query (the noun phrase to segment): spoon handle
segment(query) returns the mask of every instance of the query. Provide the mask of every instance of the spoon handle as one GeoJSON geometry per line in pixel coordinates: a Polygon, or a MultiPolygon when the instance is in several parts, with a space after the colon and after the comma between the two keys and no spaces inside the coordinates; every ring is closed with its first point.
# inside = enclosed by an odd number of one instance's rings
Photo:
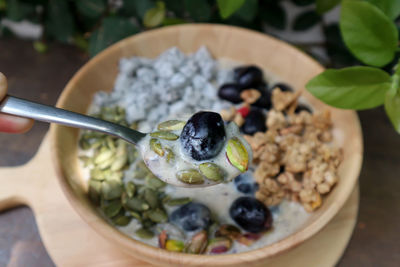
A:
{"type": "Polygon", "coordinates": [[[0,112],[4,113],[46,122],[51,123],[55,123],[73,127],[97,131],[101,132],[122,138],[127,141],[136,144],[139,140],[145,136],[145,134],[120,125],[103,120],[88,116],[62,109],[41,104],[7,95],[0,103],[0,112]]]}

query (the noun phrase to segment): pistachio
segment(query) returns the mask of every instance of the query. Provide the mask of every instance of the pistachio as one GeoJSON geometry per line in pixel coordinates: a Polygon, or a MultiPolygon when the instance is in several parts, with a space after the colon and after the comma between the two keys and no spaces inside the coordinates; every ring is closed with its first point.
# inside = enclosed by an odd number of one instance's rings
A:
{"type": "Polygon", "coordinates": [[[192,237],[191,241],[187,246],[185,249],[185,252],[193,254],[202,254],[206,248],[207,246],[207,232],[204,230],[201,231],[192,237]]]}
{"type": "Polygon", "coordinates": [[[179,137],[179,136],[173,133],[166,131],[158,131],[150,133],[150,136],[153,137],[168,140],[173,141],[178,139],[179,137]]]}
{"type": "Polygon", "coordinates": [[[117,215],[121,209],[122,207],[122,206],[119,200],[116,199],[114,200],[108,202],[108,201],[103,202],[102,206],[101,207],[106,217],[111,218],[117,215]]]}
{"type": "Polygon", "coordinates": [[[182,252],[184,248],[184,243],[182,241],[178,240],[175,240],[171,239],[166,241],[165,249],[169,251],[180,252],[182,252]]]}
{"type": "Polygon", "coordinates": [[[117,199],[115,198],[120,198],[122,194],[122,187],[121,183],[115,180],[110,180],[108,181],[104,181],[102,184],[102,195],[103,199],[108,200],[117,199]]]}
{"type": "Polygon", "coordinates": [[[134,183],[130,181],[125,185],[125,191],[128,197],[129,198],[135,197],[134,196],[136,191],[136,187],[134,183]]]}
{"type": "Polygon", "coordinates": [[[240,235],[236,240],[240,243],[245,245],[248,246],[249,246],[259,239],[261,238],[262,234],[249,233],[245,233],[245,234],[240,235]]]}
{"type": "Polygon", "coordinates": [[[149,173],[146,177],[146,186],[147,186],[154,189],[159,189],[165,186],[166,184],[166,183],[162,181],[153,174],[151,173],[149,173]]]}
{"type": "Polygon", "coordinates": [[[159,245],[160,248],[165,249],[166,245],[166,243],[168,236],[166,230],[163,230],[159,235],[158,237],[159,245]]]}
{"type": "Polygon", "coordinates": [[[183,205],[188,203],[192,201],[192,199],[188,197],[181,197],[183,198],[168,199],[170,200],[166,201],[166,204],[170,206],[174,206],[183,205]]]}
{"type": "Polygon", "coordinates": [[[144,192],[144,199],[149,205],[152,209],[156,208],[158,205],[158,199],[157,192],[150,188],[146,188],[144,192]]]}
{"type": "Polygon", "coordinates": [[[95,181],[97,180],[90,179],[89,183],[89,187],[88,191],[89,197],[92,202],[97,205],[100,201],[100,197],[102,184],[100,181],[95,181]]]}
{"type": "Polygon", "coordinates": [[[113,156],[115,152],[112,150],[108,150],[101,152],[95,157],[94,162],[96,164],[100,164],[108,160],[113,156]]]}
{"type": "Polygon", "coordinates": [[[150,140],[150,149],[156,153],[158,155],[162,157],[163,155],[164,157],[164,151],[161,144],[157,139],[153,138],[151,139],[150,140]]]}
{"type": "Polygon", "coordinates": [[[166,157],[167,164],[168,163],[172,163],[175,159],[175,155],[174,153],[170,148],[166,147],[163,149],[167,152],[166,157]]]}
{"type": "Polygon", "coordinates": [[[154,235],[155,234],[151,231],[145,228],[141,228],[134,233],[139,237],[143,239],[151,239],[154,235]]]}
{"type": "Polygon", "coordinates": [[[199,169],[202,174],[208,179],[217,182],[222,181],[224,177],[224,172],[219,166],[215,164],[210,162],[206,162],[199,165],[199,169]]]}
{"type": "Polygon", "coordinates": [[[164,210],[159,209],[155,209],[148,212],[148,218],[152,221],[156,223],[163,223],[167,221],[168,219],[168,217],[164,210]]]}
{"type": "Polygon", "coordinates": [[[125,226],[129,224],[132,218],[132,217],[127,216],[123,215],[119,216],[118,216],[112,219],[112,222],[117,225],[120,226],[125,226]]]}
{"type": "Polygon", "coordinates": [[[143,227],[148,228],[149,228],[153,227],[156,223],[148,219],[144,219],[142,223],[143,227]]]}
{"type": "Polygon", "coordinates": [[[150,207],[145,201],[139,198],[133,197],[135,198],[128,198],[124,204],[127,208],[134,211],[138,211],[139,212],[148,210],[150,207]]]}
{"type": "Polygon", "coordinates": [[[214,254],[218,254],[226,252],[230,249],[232,245],[232,241],[229,238],[225,237],[217,237],[212,239],[211,239],[208,244],[206,249],[206,253],[214,254]]]}
{"type": "Polygon", "coordinates": [[[228,142],[227,144],[227,148],[226,153],[228,159],[231,164],[236,167],[239,171],[244,172],[248,169],[249,160],[248,155],[248,153],[246,149],[239,139],[235,138],[231,138],[228,142]]]}
{"type": "Polygon", "coordinates": [[[163,122],[159,124],[158,124],[157,128],[158,130],[169,131],[179,130],[183,129],[183,128],[186,123],[185,121],[175,120],[170,120],[163,122]]]}
{"type": "Polygon", "coordinates": [[[229,238],[232,240],[234,240],[240,237],[241,233],[240,229],[233,225],[227,224],[222,224],[215,233],[215,236],[218,237],[224,237],[224,236],[229,238]]]}
{"type": "Polygon", "coordinates": [[[188,170],[184,170],[177,172],[176,176],[181,182],[189,184],[200,184],[204,183],[204,179],[202,174],[196,170],[194,169],[190,169],[188,170]]]}

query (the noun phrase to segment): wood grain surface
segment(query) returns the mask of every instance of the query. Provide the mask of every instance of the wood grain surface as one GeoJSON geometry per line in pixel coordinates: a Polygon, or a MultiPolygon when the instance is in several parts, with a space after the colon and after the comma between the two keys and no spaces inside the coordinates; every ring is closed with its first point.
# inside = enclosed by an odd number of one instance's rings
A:
{"type": "MultiPolygon", "coordinates": [[[[363,171],[361,177],[361,199],[360,218],[358,226],[348,249],[339,265],[344,266],[396,266],[400,259],[398,254],[399,248],[398,240],[400,236],[398,225],[400,218],[399,206],[400,202],[398,174],[400,170],[399,161],[400,151],[396,148],[400,147],[400,139],[391,128],[381,108],[360,113],[365,137],[366,151],[363,171]]],[[[85,60],[77,50],[68,47],[58,46],[52,47],[49,53],[44,55],[38,54],[33,50],[30,42],[10,40],[0,40],[0,47],[5,48],[0,50],[0,70],[13,80],[18,82],[10,85],[10,90],[13,94],[50,104],[54,104],[57,96],[68,79],[85,60]],[[38,98],[42,95],[48,97],[38,98]]],[[[44,255],[43,248],[37,250],[39,239],[33,225],[33,221],[26,209],[18,209],[11,212],[3,213],[0,217],[0,229],[2,229],[0,239],[0,265],[16,262],[15,258],[31,258],[32,266],[44,266],[51,265],[49,258],[44,255]],[[23,250],[18,249],[20,242],[28,243],[23,250]],[[26,227],[26,222],[30,222],[28,229],[30,234],[23,234],[26,227]],[[10,251],[20,251],[18,255],[10,251]],[[14,257],[10,260],[10,254],[14,257]]],[[[17,165],[27,161],[35,151],[46,129],[45,125],[37,124],[31,133],[20,136],[13,136],[0,134],[0,142],[2,146],[2,152],[0,158],[1,165],[17,165]]]]}

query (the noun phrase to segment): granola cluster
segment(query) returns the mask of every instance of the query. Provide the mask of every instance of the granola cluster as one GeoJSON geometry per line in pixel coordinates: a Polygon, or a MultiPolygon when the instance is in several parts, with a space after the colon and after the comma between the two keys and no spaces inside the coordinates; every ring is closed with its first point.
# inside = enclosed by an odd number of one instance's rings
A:
{"type": "Polygon", "coordinates": [[[276,88],[272,94],[272,103],[273,107],[268,113],[266,124],[268,130],[264,132],[257,132],[254,136],[244,135],[253,150],[254,162],[257,166],[254,173],[255,180],[259,185],[259,189],[256,193],[256,197],[266,205],[271,206],[279,204],[284,198],[301,203],[307,211],[311,212],[321,206],[322,202],[321,196],[329,193],[338,180],[337,169],[341,161],[342,155],[341,150],[331,145],[332,137],[331,129],[332,125],[329,110],[318,114],[312,114],[306,110],[295,112],[299,93],[284,92],[276,88]]]}

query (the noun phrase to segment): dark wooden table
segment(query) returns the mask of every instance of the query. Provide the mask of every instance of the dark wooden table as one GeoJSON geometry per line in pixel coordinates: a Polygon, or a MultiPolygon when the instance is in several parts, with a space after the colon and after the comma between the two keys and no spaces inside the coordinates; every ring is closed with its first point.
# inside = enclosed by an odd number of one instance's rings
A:
{"type": "MultiPolygon", "coordinates": [[[[360,182],[361,195],[358,222],[350,243],[338,266],[399,266],[400,262],[400,136],[395,133],[386,117],[382,108],[359,112],[363,128],[365,152],[360,182]]],[[[54,105],[65,84],[72,76],[88,59],[85,55],[75,48],[69,46],[51,45],[48,53],[40,54],[33,50],[32,42],[10,39],[2,39],[0,43],[0,71],[6,74],[9,80],[9,92],[14,95],[47,104],[54,105]]],[[[24,266],[37,267],[54,266],[41,241],[32,212],[28,207],[20,207],[15,209],[0,213],[0,266],[24,266]]],[[[10,135],[0,133],[0,166],[13,166],[20,165],[28,161],[35,153],[49,125],[37,122],[30,132],[20,135],[10,135]]],[[[314,255],[319,258],[324,255],[314,255]]]]}

